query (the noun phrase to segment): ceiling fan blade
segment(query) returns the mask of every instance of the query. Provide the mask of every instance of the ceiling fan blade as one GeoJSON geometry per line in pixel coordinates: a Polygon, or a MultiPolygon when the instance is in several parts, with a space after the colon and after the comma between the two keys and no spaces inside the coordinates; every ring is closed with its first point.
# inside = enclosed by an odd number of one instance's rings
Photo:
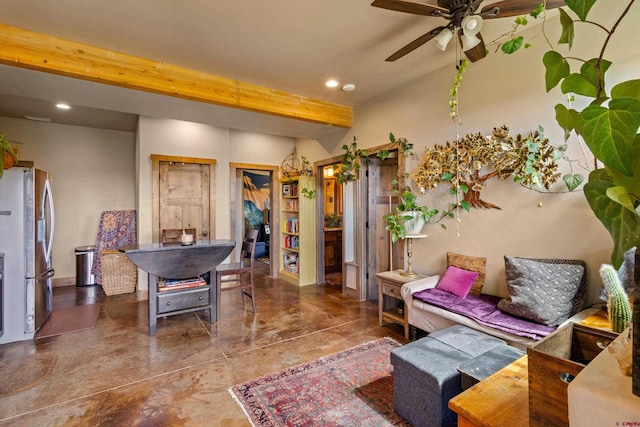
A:
{"type": "Polygon", "coordinates": [[[438,16],[433,14],[435,12],[440,12],[449,13],[449,9],[433,5],[413,3],[400,0],[374,0],[371,4],[372,6],[390,10],[414,14],[430,16],[438,16]]]}
{"type": "MultiPolygon", "coordinates": [[[[543,0],[505,0],[493,3],[492,3],[482,8],[480,14],[490,10],[495,7],[499,8],[499,13],[495,16],[489,15],[484,17],[488,19],[508,17],[528,14],[540,4],[543,0]]],[[[554,9],[565,5],[566,4],[564,0],[546,0],[546,10],[554,9]]]]}
{"type": "MultiPolygon", "coordinates": [[[[475,35],[480,39],[480,43],[471,49],[464,52],[465,56],[472,62],[475,62],[485,57],[487,53],[485,45],[482,37],[480,33],[475,35]]],[[[461,33],[459,31],[459,36],[461,33]]]]}
{"type": "Polygon", "coordinates": [[[438,35],[438,34],[447,27],[441,26],[432,30],[406,45],[390,56],[385,61],[392,62],[404,56],[426,43],[430,40],[438,35]]]}
{"type": "Polygon", "coordinates": [[[484,0],[473,0],[471,4],[471,8],[472,12],[473,12],[477,11],[479,7],[484,0]]]}

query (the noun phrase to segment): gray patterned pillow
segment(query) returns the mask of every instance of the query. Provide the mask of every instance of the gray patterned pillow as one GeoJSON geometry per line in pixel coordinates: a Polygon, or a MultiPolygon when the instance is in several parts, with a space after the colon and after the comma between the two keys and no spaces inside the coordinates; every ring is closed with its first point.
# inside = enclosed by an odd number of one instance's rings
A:
{"type": "Polygon", "coordinates": [[[558,326],[581,309],[586,289],[586,267],[585,262],[578,260],[538,259],[511,257],[505,256],[505,271],[510,299],[502,299],[498,304],[498,308],[504,312],[550,326],[558,326]]]}

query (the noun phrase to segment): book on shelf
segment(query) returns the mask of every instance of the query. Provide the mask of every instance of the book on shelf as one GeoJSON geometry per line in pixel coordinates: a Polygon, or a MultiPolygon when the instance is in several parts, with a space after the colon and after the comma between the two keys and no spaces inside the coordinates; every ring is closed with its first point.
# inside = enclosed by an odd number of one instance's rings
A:
{"type": "Polygon", "coordinates": [[[206,285],[206,281],[201,277],[193,277],[195,278],[179,279],[163,279],[159,280],[158,285],[158,291],[161,292],[202,286],[206,285]]]}
{"type": "Polygon", "coordinates": [[[290,236],[286,235],[284,239],[284,247],[290,249],[296,249],[296,251],[299,247],[299,237],[297,236],[290,236]]]}
{"type": "Polygon", "coordinates": [[[284,225],[285,229],[283,230],[287,233],[296,234],[298,234],[300,230],[298,218],[287,218],[284,225]]]}
{"type": "Polygon", "coordinates": [[[286,183],[282,185],[282,195],[286,197],[297,197],[298,195],[298,183],[296,182],[292,182],[290,183],[286,183]]]}
{"type": "Polygon", "coordinates": [[[288,200],[286,203],[286,210],[289,211],[294,212],[298,212],[298,200],[296,199],[292,200],[288,200]]]}

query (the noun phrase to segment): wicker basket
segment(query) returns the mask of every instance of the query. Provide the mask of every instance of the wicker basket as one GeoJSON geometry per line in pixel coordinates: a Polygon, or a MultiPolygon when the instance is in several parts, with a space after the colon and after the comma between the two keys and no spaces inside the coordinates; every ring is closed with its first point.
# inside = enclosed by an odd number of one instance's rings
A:
{"type": "Polygon", "coordinates": [[[100,255],[102,282],[103,290],[107,296],[134,292],[137,281],[137,267],[129,259],[126,254],[115,250],[103,250],[100,255]]]}

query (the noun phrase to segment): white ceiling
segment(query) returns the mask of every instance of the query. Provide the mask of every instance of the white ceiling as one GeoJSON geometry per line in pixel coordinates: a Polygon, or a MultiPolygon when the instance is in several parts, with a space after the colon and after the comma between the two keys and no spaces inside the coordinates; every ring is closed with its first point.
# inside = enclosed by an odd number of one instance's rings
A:
{"type": "MultiPolygon", "coordinates": [[[[1,0],[0,5],[0,23],[130,54],[317,99],[355,107],[444,66],[454,66],[456,58],[453,42],[446,52],[439,51],[431,41],[396,62],[385,62],[386,57],[428,31],[447,22],[442,18],[413,15],[371,7],[371,0],[100,0],[1,0]],[[354,92],[343,92],[340,88],[328,89],[323,84],[329,78],[357,85],[354,92]]],[[[135,115],[147,115],[195,121],[221,126],[302,138],[318,138],[338,130],[326,126],[188,101],[1,65],[0,70],[0,115],[12,117],[37,116],[49,117],[55,122],[127,130],[135,128],[135,115]],[[63,100],[75,106],[71,111],[57,112],[49,103],[63,100]]],[[[486,21],[482,33],[486,43],[511,28],[512,17],[486,21]]],[[[437,0],[422,0],[435,5],[437,0]]]]}

